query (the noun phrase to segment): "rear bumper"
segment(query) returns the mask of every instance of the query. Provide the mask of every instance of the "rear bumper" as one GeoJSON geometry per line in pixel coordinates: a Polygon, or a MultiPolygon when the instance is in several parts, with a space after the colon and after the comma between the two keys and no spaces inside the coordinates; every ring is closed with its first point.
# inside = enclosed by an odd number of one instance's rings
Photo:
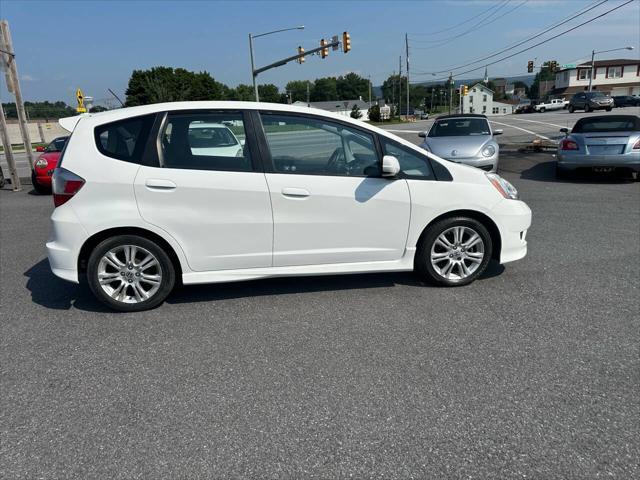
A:
{"type": "Polygon", "coordinates": [[[527,232],[531,225],[532,213],[527,204],[521,201],[504,199],[495,209],[498,213],[497,219],[501,237],[501,246],[500,263],[503,264],[521,259],[527,255],[527,243],[526,238],[527,232]]]}
{"type": "Polygon", "coordinates": [[[50,237],[46,245],[47,253],[52,272],[57,276],[65,280],[77,283],[79,282],[78,271],[78,257],[82,246],[89,236],[82,226],[70,205],[63,205],[55,209],[51,217],[52,225],[50,237]]]}
{"type": "Polygon", "coordinates": [[[569,154],[558,152],[557,157],[557,165],[559,169],[567,171],[575,170],[580,168],[607,167],[630,169],[640,173],[640,152],[636,153],[631,153],[616,155],[597,155],[575,154],[569,154]]]}

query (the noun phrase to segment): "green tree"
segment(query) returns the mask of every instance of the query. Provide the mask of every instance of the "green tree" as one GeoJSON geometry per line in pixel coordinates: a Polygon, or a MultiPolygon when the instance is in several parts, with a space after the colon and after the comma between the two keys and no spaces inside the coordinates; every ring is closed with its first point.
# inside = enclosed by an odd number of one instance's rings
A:
{"type": "Polygon", "coordinates": [[[402,90],[406,92],[405,90],[406,86],[406,77],[401,77],[401,79],[399,75],[391,75],[384,81],[381,88],[383,97],[387,103],[398,102],[398,81],[402,81],[402,90]]]}
{"type": "Polygon", "coordinates": [[[90,113],[97,113],[107,111],[108,109],[100,105],[94,105],[96,106],[92,106],[90,110],[90,113]]]}
{"type": "Polygon", "coordinates": [[[380,122],[381,120],[381,114],[379,105],[375,104],[376,105],[372,105],[368,112],[369,120],[373,122],[380,122]]]}
{"type": "Polygon", "coordinates": [[[261,102],[277,103],[281,103],[282,99],[279,91],[277,86],[273,84],[265,84],[261,85],[258,85],[259,98],[261,102]]]}
{"type": "Polygon", "coordinates": [[[238,86],[229,90],[227,98],[230,100],[245,101],[255,101],[255,93],[252,85],[243,84],[239,84],[238,86]]]}
{"type": "Polygon", "coordinates": [[[305,80],[294,80],[286,83],[286,91],[290,93],[292,102],[301,101],[306,102],[307,98],[307,86],[309,83],[310,94],[313,90],[314,82],[310,82],[305,80]]]}
{"type": "Polygon", "coordinates": [[[360,119],[363,115],[359,108],[357,104],[354,104],[350,114],[351,118],[358,119],[360,119]]]}
{"type": "Polygon", "coordinates": [[[361,98],[359,97],[365,98],[368,96],[369,82],[368,80],[352,72],[343,76],[339,76],[336,80],[337,99],[346,100],[351,100],[361,98]]]}
{"type": "MultiPolygon", "coordinates": [[[[64,102],[60,101],[52,102],[47,101],[41,102],[35,102],[25,101],[25,109],[27,114],[30,119],[55,119],[76,115],[75,109],[69,106],[64,102]]],[[[2,103],[6,118],[17,118],[17,113],[16,106],[14,102],[2,103]]]]}
{"type": "Polygon", "coordinates": [[[335,77],[324,77],[324,78],[315,79],[313,91],[311,93],[311,101],[329,101],[338,99],[337,86],[337,82],[335,77]]]}

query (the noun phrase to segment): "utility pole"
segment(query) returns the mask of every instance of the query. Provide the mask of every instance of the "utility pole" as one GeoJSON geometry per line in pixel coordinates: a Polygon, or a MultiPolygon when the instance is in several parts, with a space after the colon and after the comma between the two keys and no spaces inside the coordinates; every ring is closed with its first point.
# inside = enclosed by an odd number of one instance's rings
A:
{"type": "Polygon", "coordinates": [[[0,48],[6,52],[0,52],[3,57],[3,63],[7,62],[8,78],[11,79],[11,85],[7,85],[9,91],[13,91],[16,101],[16,108],[23,141],[31,170],[34,171],[34,159],[23,100],[21,92],[19,78],[15,60],[15,53],[12,42],[8,22],[3,19],[0,23],[1,37],[0,48]]]}
{"type": "Polygon", "coordinates": [[[369,82],[368,88],[369,92],[369,108],[371,108],[372,96],[372,88],[370,74],[368,78],[369,82]]]}
{"type": "Polygon", "coordinates": [[[402,58],[400,54],[399,59],[399,68],[398,89],[398,118],[400,121],[401,117],[401,112],[402,94],[401,90],[402,86],[402,58]]]}
{"type": "Polygon", "coordinates": [[[306,86],[306,96],[307,106],[310,107],[310,83],[311,82],[307,81],[306,86]]]}
{"type": "Polygon", "coordinates": [[[452,99],[454,80],[453,82],[452,72],[450,73],[449,82],[449,115],[451,114],[452,106],[452,99]]]}
{"type": "Polygon", "coordinates": [[[406,114],[408,119],[410,108],[410,95],[409,72],[409,54],[408,35],[409,34],[405,33],[406,58],[406,70],[407,74],[406,85],[406,98],[407,112],[406,114]]]}
{"type": "Polygon", "coordinates": [[[0,134],[2,138],[2,142],[7,163],[9,167],[9,172],[11,177],[13,190],[18,191],[22,190],[20,179],[17,173],[16,167],[10,140],[8,133],[7,126],[2,105],[0,101],[0,134]]]}
{"type": "Polygon", "coordinates": [[[250,53],[251,67],[252,79],[255,97],[256,102],[260,101],[259,100],[258,88],[257,87],[255,69],[253,49],[253,37],[251,33],[249,33],[249,41],[250,53]]]}
{"type": "MultiPolygon", "coordinates": [[[[392,101],[391,103],[394,109],[395,106],[395,89],[396,91],[395,84],[395,71],[393,71],[392,76],[393,80],[394,78],[392,85],[391,84],[392,90],[392,101]]],[[[393,118],[393,111],[391,111],[390,115],[390,119],[393,118]]]]}

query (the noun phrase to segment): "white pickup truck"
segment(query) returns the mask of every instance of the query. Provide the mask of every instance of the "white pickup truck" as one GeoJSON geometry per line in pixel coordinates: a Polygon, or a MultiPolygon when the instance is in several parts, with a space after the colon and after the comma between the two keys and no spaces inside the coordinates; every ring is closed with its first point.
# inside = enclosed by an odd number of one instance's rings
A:
{"type": "Polygon", "coordinates": [[[545,102],[540,103],[534,106],[535,111],[540,112],[544,112],[548,110],[557,110],[561,109],[566,108],[569,102],[563,99],[552,99],[552,100],[545,102]]]}

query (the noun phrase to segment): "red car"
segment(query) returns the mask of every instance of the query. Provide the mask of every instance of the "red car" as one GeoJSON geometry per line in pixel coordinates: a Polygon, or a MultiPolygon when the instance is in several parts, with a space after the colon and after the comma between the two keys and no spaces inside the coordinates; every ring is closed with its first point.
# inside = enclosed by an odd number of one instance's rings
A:
{"type": "Polygon", "coordinates": [[[55,138],[47,147],[37,147],[35,151],[43,152],[36,161],[32,175],[32,183],[35,191],[39,193],[51,193],[51,178],[53,171],[56,167],[62,151],[69,137],[64,136],[55,138]]]}

